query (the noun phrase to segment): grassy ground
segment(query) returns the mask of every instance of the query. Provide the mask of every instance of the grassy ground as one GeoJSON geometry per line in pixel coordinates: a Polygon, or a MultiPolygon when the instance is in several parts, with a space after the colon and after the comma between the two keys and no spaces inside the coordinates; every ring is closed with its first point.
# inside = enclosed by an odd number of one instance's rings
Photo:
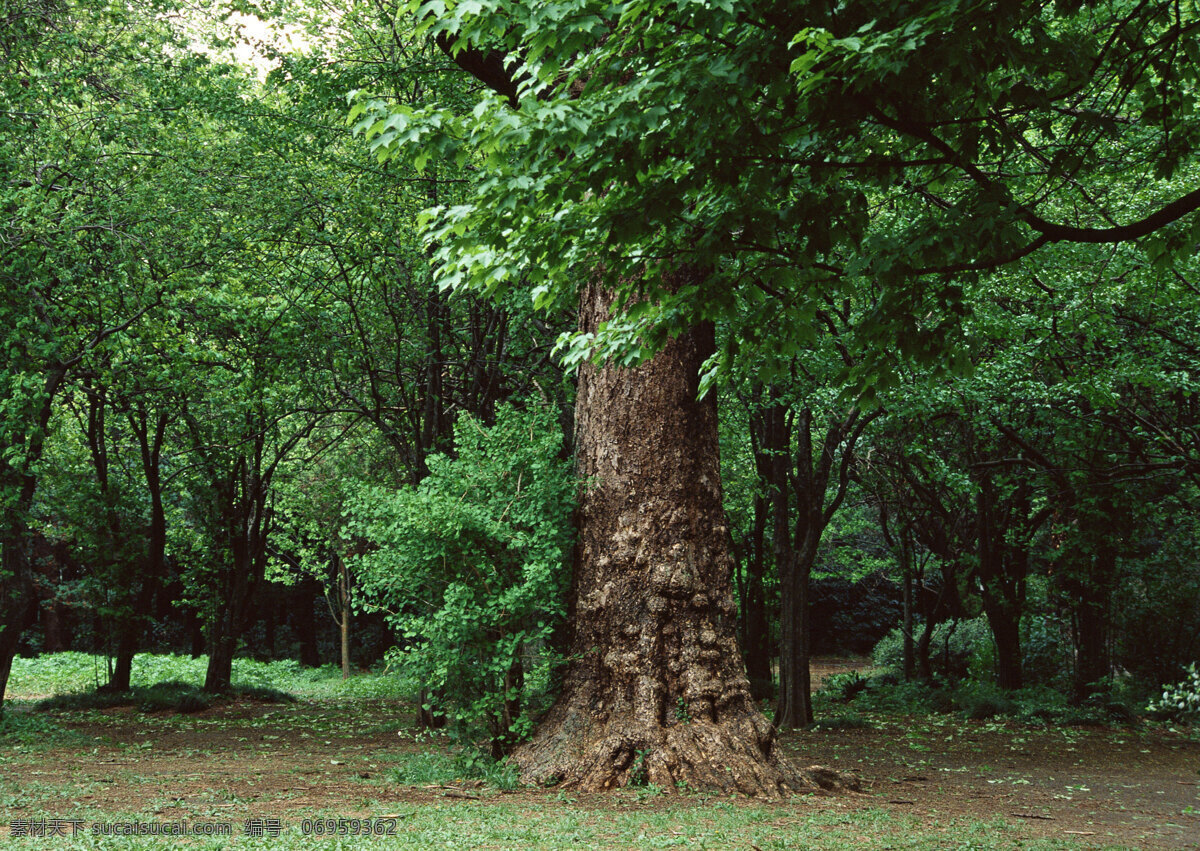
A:
{"type": "Polygon", "coordinates": [[[179,696],[203,679],[203,664],[179,657],[138,656],[133,682],[144,690],[125,704],[60,701],[40,711],[36,703],[52,695],[91,689],[102,677],[92,656],[63,654],[17,662],[0,736],[0,843],[12,848],[310,848],[829,848],[1200,848],[1200,738],[1193,729],[1152,724],[1071,726],[1025,724],[1003,719],[966,720],[961,713],[921,714],[868,706],[824,705],[825,727],[784,737],[783,745],[800,763],[828,765],[862,775],[867,792],[851,796],[801,796],[774,804],[641,788],[597,796],[517,787],[508,771],[457,760],[441,740],[418,739],[410,725],[412,713],[387,676],[365,675],[343,682],[334,670],[310,671],[285,663],[238,662],[234,681],[246,688],[240,697],[182,712],[147,699],[154,682],[176,682],[179,696]],[[229,830],[230,836],[111,837],[104,831],[172,828],[229,830]],[[19,836],[54,828],[75,836],[19,836]]]}

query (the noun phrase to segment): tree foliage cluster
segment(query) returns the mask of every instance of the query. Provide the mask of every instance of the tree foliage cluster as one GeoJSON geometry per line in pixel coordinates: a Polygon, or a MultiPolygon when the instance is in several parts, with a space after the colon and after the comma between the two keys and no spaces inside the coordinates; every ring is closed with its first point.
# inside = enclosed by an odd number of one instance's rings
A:
{"type": "Polygon", "coordinates": [[[4,617],[0,629],[0,688],[26,628],[38,622],[46,645],[87,644],[112,656],[109,688],[128,689],[131,657],[153,637],[209,653],[208,689],[228,688],[233,656],[253,631],[268,631],[265,652],[273,652],[275,623],[263,614],[283,609],[297,632],[313,620],[313,583],[326,586],[335,618],[348,627],[351,608],[345,562],[366,545],[347,530],[355,489],[412,487],[430,474],[429,458],[454,450],[453,425],[461,412],[489,425],[509,397],[528,409],[552,411],[537,439],[558,439],[566,386],[549,361],[555,318],[533,316],[524,302],[453,298],[431,285],[426,256],[413,228],[418,209],[461,190],[462,172],[417,177],[381,170],[344,131],[343,94],[368,74],[375,85],[452,85],[454,81],[411,44],[385,37],[384,12],[362,8],[340,20],[339,62],[318,50],[279,58],[267,80],[225,58],[228,34],[195,10],[158,3],[10,3],[3,18],[4,108],[0,116],[0,156],[4,157],[2,274],[3,348],[0,435],[4,617]]]}

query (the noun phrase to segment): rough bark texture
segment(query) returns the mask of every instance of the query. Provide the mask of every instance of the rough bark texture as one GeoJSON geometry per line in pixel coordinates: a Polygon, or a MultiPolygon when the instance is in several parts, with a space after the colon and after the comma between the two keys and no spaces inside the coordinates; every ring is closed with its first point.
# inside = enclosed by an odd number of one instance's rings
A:
{"type": "MultiPolygon", "coordinates": [[[[580,507],[572,605],[573,655],[560,698],[529,741],[512,754],[525,780],[589,791],[650,782],[669,792],[685,787],[774,797],[793,790],[834,785],[841,780],[830,772],[799,772],[777,753],[774,727],[755,707],[736,640],[730,557],[721,498],[715,399],[697,401],[698,370],[713,348],[712,328],[697,328],[672,342],[651,361],[634,370],[585,367],[580,374],[576,412],[577,458],[587,488],[580,507]]],[[[581,299],[581,329],[591,331],[609,315],[611,297],[593,286],[581,299]]]]}

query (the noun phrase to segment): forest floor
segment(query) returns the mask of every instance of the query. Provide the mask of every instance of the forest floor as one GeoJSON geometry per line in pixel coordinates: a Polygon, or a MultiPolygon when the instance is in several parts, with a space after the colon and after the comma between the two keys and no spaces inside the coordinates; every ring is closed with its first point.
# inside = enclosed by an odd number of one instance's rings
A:
{"type": "MultiPolygon", "coordinates": [[[[863,779],[863,794],[801,797],[770,805],[643,788],[604,795],[568,795],[552,790],[504,789],[442,775],[414,783],[413,764],[443,745],[414,737],[411,710],[397,700],[321,698],[274,704],[240,700],[193,713],[141,712],[131,707],[48,713],[62,732],[46,741],[26,740],[0,754],[0,845],[25,823],[45,819],[77,819],[89,825],[126,819],[147,822],[228,822],[240,837],[248,819],[278,819],[283,827],[315,829],[306,819],[393,817],[415,845],[469,848],[682,846],[716,848],[858,847],[865,848],[1061,847],[1200,848],[1200,738],[1194,730],[1148,724],[1114,727],[1033,728],[1008,721],[967,721],[956,715],[870,716],[870,727],[806,731],[785,735],[781,745],[802,765],[818,764],[856,773],[863,779]]],[[[829,659],[814,670],[816,680],[846,665],[829,659]]]]}

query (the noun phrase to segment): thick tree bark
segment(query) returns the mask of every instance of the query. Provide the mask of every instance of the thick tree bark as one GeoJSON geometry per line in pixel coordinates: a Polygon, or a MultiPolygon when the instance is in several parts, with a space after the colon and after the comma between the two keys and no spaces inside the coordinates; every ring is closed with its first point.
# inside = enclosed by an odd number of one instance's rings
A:
{"type": "MultiPolygon", "coordinates": [[[[578,469],[586,487],[580,507],[572,605],[574,655],[559,699],[534,734],[512,757],[526,780],[588,791],[649,782],[671,792],[683,787],[770,797],[819,784],[830,772],[800,773],[777,752],[774,726],[756,709],[738,649],[719,467],[715,398],[697,401],[699,368],[714,347],[712,327],[699,327],[677,338],[647,363],[635,369],[582,367],[576,405],[578,469]]],[[[588,333],[609,316],[612,295],[593,285],[581,298],[581,329],[588,333]]]]}

